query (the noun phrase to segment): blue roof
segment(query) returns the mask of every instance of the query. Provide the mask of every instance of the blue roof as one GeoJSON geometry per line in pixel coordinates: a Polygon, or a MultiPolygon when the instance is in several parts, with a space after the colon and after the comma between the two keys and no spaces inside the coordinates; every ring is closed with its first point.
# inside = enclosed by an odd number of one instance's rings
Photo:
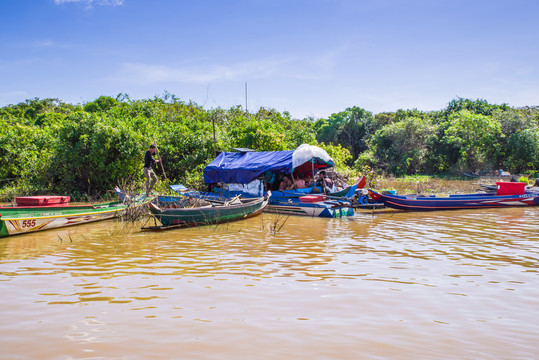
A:
{"type": "Polygon", "coordinates": [[[269,170],[286,173],[290,173],[292,169],[292,158],[293,150],[287,151],[251,152],[224,152],[218,155],[204,170],[204,179],[206,183],[237,183],[246,184],[263,175],[269,170]]]}
{"type": "Polygon", "coordinates": [[[309,163],[314,165],[305,167],[309,169],[313,167],[317,169],[335,165],[327,153],[318,147],[307,145],[303,145],[296,150],[257,152],[252,151],[246,152],[224,152],[218,155],[204,170],[204,179],[206,183],[229,183],[247,184],[262,176],[269,170],[274,172],[290,174],[302,164],[309,163]]]}

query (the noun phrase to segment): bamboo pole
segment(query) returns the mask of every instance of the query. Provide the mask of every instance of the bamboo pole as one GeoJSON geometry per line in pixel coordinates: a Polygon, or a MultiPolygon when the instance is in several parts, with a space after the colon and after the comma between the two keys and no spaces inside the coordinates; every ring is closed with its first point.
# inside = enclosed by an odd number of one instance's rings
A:
{"type": "Polygon", "coordinates": [[[162,160],[160,157],[159,152],[155,138],[155,136],[153,136],[154,146],[155,144],[156,149],[156,153],[158,157],[159,161],[160,165],[161,163],[161,168],[164,176],[166,181],[167,180],[168,180],[165,172],[162,160]]]}

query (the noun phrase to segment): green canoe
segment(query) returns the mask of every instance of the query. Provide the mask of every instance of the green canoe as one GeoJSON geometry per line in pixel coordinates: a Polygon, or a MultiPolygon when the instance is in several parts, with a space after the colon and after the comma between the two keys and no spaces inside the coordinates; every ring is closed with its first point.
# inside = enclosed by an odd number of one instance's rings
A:
{"type": "Polygon", "coordinates": [[[214,224],[239,220],[260,214],[267,205],[270,197],[248,198],[239,198],[229,201],[213,201],[207,200],[195,207],[190,207],[185,202],[185,198],[179,197],[159,197],[156,202],[150,203],[150,212],[163,224],[162,228],[171,227],[183,227],[214,224]]]}
{"type": "Polygon", "coordinates": [[[127,201],[120,201],[103,203],[91,205],[40,206],[6,206],[0,207],[0,237],[21,234],[50,229],[80,224],[113,218],[123,211],[129,208],[138,207],[147,204],[154,199],[152,197],[141,196],[127,201]]]}

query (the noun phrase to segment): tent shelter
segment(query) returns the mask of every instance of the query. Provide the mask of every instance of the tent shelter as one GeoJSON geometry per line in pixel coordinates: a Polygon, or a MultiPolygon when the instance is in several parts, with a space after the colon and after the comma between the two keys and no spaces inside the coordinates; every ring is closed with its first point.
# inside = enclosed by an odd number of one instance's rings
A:
{"type": "Polygon", "coordinates": [[[334,166],[334,162],[326,151],[316,146],[306,144],[302,144],[296,150],[280,151],[256,152],[251,151],[237,152],[224,152],[218,155],[204,170],[204,179],[207,184],[218,183],[235,184],[247,184],[258,178],[262,177],[268,171],[286,174],[311,172],[334,166]]]}

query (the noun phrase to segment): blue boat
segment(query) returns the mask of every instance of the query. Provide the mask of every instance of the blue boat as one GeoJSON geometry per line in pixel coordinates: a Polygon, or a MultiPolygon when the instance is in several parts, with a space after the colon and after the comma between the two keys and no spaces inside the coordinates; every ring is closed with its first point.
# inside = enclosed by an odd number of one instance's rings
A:
{"type": "Polygon", "coordinates": [[[298,215],[316,217],[336,218],[350,216],[354,216],[354,210],[350,201],[346,200],[328,199],[322,196],[318,197],[317,195],[303,195],[305,196],[293,197],[271,197],[269,205],[265,209],[266,212],[288,215],[298,215]]]}
{"type": "MultiPolygon", "coordinates": [[[[363,194],[363,190],[358,194],[358,186],[362,184],[364,177],[360,177],[353,185],[348,186],[342,190],[324,195],[326,200],[331,200],[350,201],[358,205],[365,205],[368,201],[368,195],[363,194]]],[[[309,195],[319,196],[323,194],[323,190],[319,185],[305,188],[288,190],[272,190],[272,194],[273,198],[298,198],[309,195]]],[[[213,193],[218,195],[220,197],[226,199],[238,196],[249,197],[258,196],[245,191],[224,189],[217,187],[213,188],[213,193]]],[[[175,191],[181,194],[189,191],[184,185],[171,185],[170,188],[175,191]]],[[[260,194],[263,194],[263,185],[260,183],[260,194]]],[[[363,187],[361,185],[360,191],[363,187]]]]}
{"type": "Polygon", "coordinates": [[[509,183],[497,182],[497,193],[483,193],[456,195],[450,195],[446,197],[440,197],[432,195],[404,195],[382,194],[369,189],[369,196],[374,199],[384,203],[386,207],[403,210],[428,211],[443,210],[466,209],[508,207],[539,206],[539,192],[525,192],[523,182],[520,187],[517,183],[509,183]]]}

